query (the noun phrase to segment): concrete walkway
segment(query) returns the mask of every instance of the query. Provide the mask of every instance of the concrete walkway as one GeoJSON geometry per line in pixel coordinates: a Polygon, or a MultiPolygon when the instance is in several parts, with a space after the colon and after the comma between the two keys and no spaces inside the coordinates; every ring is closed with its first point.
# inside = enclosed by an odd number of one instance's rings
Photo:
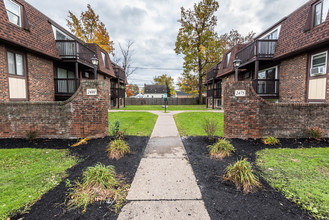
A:
{"type": "Polygon", "coordinates": [[[202,199],[201,193],[196,181],[192,168],[189,162],[182,142],[179,135],[173,116],[179,112],[163,113],[155,110],[154,113],[159,115],[152,134],[145,151],[144,156],[141,161],[127,197],[128,203],[122,210],[118,218],[119,220],[136,219],[144,220],[149,219],[166,219],[170,220],[177,219],[200,219],[205,220],[210,219],[202,199]]]}

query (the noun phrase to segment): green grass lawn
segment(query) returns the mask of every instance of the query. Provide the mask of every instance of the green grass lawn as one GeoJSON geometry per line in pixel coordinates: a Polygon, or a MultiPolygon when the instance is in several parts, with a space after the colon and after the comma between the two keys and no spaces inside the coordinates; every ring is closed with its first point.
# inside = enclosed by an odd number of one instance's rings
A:
{"type": "Polygon", "coordinates": [[[319,218],[329,219],[329,148],[312,148],[310,149],[267,149],[257,152],[257,163],[262,169],[264,178],[275,188],[282,192],[282,194],[302,207],[312,213],[314,217],[319,218]]]}
{"type": "MultiPolygon", "coordinates": [[[[109,123],[113,125],[117,119],[120,121],[120,130],[125,131],[125,135],[140,136],[150,136],[153,130],[156,121],[158,116],[154,114],[146,112],[109,112],[109,123]]],[[[111,134],[111,128],[109,128],[110,136],[111,134]]]]}
{"type": "Polygon", "coordinates": [[[9,216],[18,212],[26,210],[45,193],[59,184],[62,179],[66,176],[65,170],[71,167],[77,163],[76,158],[70,156],[68,150],[35,149],[23,148],[18,149],[0,149],[0,219],[5,219],[9,216]]]}
{"type": "MultiPolygon", "coordinates": [[[[211,110],[206,108],[206,105],[169,105],[167,109],[169,111],[187,110],[211,110]]],[[[165,108],[162,108],[162,105],[161,105],[129,105],[122,109],[123,110],[157,110],[161,111],[162,109],[164,112],[165,108]]]]}
{"type": "Polygon", "coordinates": [[[184,112],[186,113],[181,113],[173,116],[176,122],[177,127],[181,136],[207,136],[202,127],[202,125],[204,122],[205,118],[212,118],[218,121],[218,129],[215,134],[215,136],[223,136],[224,134],[224,114],[222,113],[208,112],[184,112]]]}

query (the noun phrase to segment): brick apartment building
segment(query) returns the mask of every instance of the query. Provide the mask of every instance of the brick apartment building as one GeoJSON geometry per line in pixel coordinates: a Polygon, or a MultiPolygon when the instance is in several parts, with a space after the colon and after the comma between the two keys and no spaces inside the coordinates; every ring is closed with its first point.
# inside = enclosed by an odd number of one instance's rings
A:
{"type": "Polygon", "coordinates": [[[214,108],[220,107],[222,103],[222,86],[227,82],[233,82],[235,78],[234,60],[242,60],[238,70],[238,81],[252,81],[253,87],[255,91],[260,97],[281,103],[329,103],[328,51],[329,49],[329,20],[328,16],[329,0],[310,0],[295,11],[272,26],[256,37],[253,41],[246,44],[239,44],[232,48],[223,55],[223,60],[207,72],[207,106],[214,108]]]}
{"type": "Polygon", "coordinates": [[[125,105],[125,86],[127,82],[123,69],[111,62],[110,58],[108,53],[95,44],[87,44],[83,42],[52,20],[23,0],[0,0],[0,102],[6,103],[17,101],[27,101],[31,102],[46,101],[61,101],[66,100],[76,92],[82,79],[94,79],[94,66],[90,58],[97,57],[99,62],[97,70],[98,80],[105,80],[111,89],[111,107],[119,107],[125,105]]]}

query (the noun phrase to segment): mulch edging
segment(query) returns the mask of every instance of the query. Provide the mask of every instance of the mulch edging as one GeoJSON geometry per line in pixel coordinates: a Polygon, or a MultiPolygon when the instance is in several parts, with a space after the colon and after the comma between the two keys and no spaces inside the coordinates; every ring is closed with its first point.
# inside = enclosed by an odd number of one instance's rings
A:
{"type": "Polygon", "coordinates": [[[20,218],[37,220],[36,219],[104,219],[117,219],[118,215],[111,211],[109,205],[103,202],[99,202],[89,205],[85,213],[81,213],[82,209],[72,210],[69,211],[64,204],[68,191],[65,182],[68,178],[72,184],[81,177],[84,169],[99,162],[105,165],[114,165],[117,173],[124,175],[127,184],[131,184],[132,182],[149,139],[148,137],[126,136],[125,140],[130,146],[132,153],[119,160],[109,160],[105,151],[106,147],[110,141],[109,137],[101,139],[90,140],[87,144],[72,148],[67,147],[71,144],[76,143],[76,140],[64,140],[44,139],[29,141],[22,139],[0,139],[0,148],[38,148],[61,149],[69,149],[72,154],[77,156],[80,160],[78,164],[67,170],[68,177],[63,180],[59,185],[42,196],[43,197],[33,205],[28,213],[24,214],[18,214],[10,219],[20,219],[20,218]]]}
{"type": "MultiPolygon", "coordinates": [[[[255,153],[261,149],[270,148],[269,146],[262,144],[260,140],[249,140],[233,139],[231,142],[237,151],[230,157],[220,160],[210,159],[208,153],[207,146],[214,143],[208,141],[206,137],[183,137],[182,140],[186,150],[195,175],[197,179],[205,204],[211,219],[281,219],[313,219],[310,215],[293,203],[289,201],[276,190],[274,189],[262,178],[259,178],[264,188],[263,190],[259,190],[255,193],[245,195],[229,183],[222,182],[221,177],[224,173],[225,168],[230,164],[234,163],[238,160],[246,157],[249,161],[254,163],[256,159],[255,153]]],[[[313,141],[306,139],[280,139],[281,143],[281,148],[290,148],[329,147],[329,140],[327,139],[321,142],[313,141]]]]}

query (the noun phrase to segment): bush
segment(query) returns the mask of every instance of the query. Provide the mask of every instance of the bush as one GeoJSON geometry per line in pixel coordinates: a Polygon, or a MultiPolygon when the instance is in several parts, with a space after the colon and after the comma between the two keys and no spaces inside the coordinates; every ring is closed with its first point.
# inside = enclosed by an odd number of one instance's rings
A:
{"type": "Polygon", "coordinates": [[[243,193],[255,192],[257,188],[258,188],[262,187],[258,179],[253,173],[252,167],[250,163],[245,159],[237,161],[234,165],[229,165],[226,169],[223,179],[226,181],[230,181],[230,182],[234,183],[237,189],[243,191],[243,193]]]}
{"type": "Polygon", "coordinates": [[[122,179],[119,179],[115,171],[114,166],[105,166],[99,163],[93,167],[89,167],[83,172],[82,181],[80,182],[76,182],[74,187],[71,189],[72,191],[68,196],[67,204],[70,209],[74,209],[78,208],[83,207],[83,212],[86,211],[87,206],[92,203],[98,201],[103,201],[111,199],[111,200],[115,201],[114,207],[114,211],[117,213],[124,204],[125,203],[125,199],[129,185],[124,185],[122,179]]]}
{"type": "Polygon", "coordinates": [[[323,139],[324,137],[324,130],[320,129],[322,128],[316,127],[311,127],[313,128],[308,128],[307,131],[308,137],[312,139],[319,140],[323,139]]]}
{"type": "Polygon", "coordinates": [[[118,134],[120,130],[120,121],[117,119],[114,124],[113,124],[109,122],[111,134],[112,136],[117,137],[118,134]]]}
{"type": "Polygon", "coordinates": [[[26,135],[26,139],[29,141],[31,141],[37,138],[38,134],[38,132],[34,130],[29,130],[31,131],[28,131],[26,135]]]}
{"type": "Polygon", "coordinates": [[[106,151],[108,152],[108,155],[110,159],[117,159],[115,160],[121,159],[125,155],[131,152],[129,147],[124,141],[120,139],[118,139],[111,141],[111,142],[107,147],[106,151]]]}
{"type": "Polygon", "coordinates": [[[204,123],[202,125],[203,130],[204,130],[207,135],[209,140],[213,140],[214,139],[214,135],[217,129],[218,125],[218,121],[214,119],[210,119],[206,118],[204,121],[204,123]]]}
{"type": "Polygon", "coordinates": [[[230,156],[232,151],[235,151],[235,149],[231,143],[227,140],[225,138],[221,138],[223,139],[220,139],[213,145],[208,146],[209,152],[211,158],[217,158],[222,159],[225,157],[230,156]]]}
{"type": "Polygon", "coordinates": [[[262,142],[267,145],[279,145],[280,143],[279,139],[276,138],[272,136],[266,136],[263,140],[262,138],[262,142]]]}

